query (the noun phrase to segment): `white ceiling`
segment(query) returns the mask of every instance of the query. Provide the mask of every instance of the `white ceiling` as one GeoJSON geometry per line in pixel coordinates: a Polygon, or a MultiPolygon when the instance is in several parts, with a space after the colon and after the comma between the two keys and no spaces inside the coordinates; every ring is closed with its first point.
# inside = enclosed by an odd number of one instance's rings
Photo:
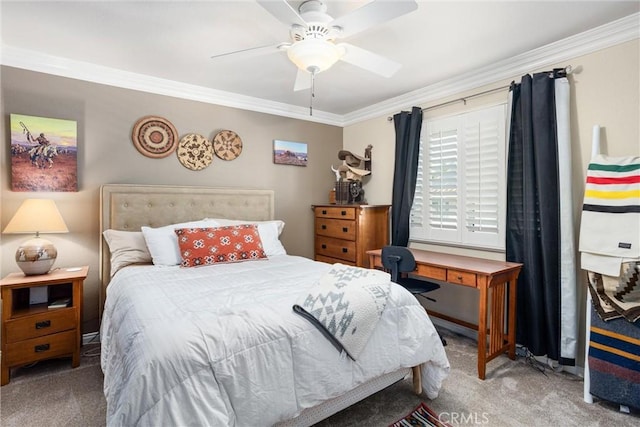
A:
{"type": "MultiPolygon", "coordinates": [[[[308,111],[310,91],[293,92],[296,69],[283,52],[245,59],[222,58],[210,59],[212,55],[285,41],[289,41],[288,28],[254,1],[160,1],[120,2],[114,1],[70,2],[48,1],[35,2],[2,0],[0,9],[3,65],[14,65],[49,62],[49,68],[84,68],[87,74],[91,73],[87,63],[101,65],[94,72],[130,72],[139,81],[149,75],[150,81],[184,85],[194,92],[212,90],[217,94],[242,94],[257,105],[266,100],[265,105],[277,106],[274,110],[308,111]]],[[[410,98],[418,91],[437,86],[441,82],[501,63],[524,53],[636,13],[640,10],[640,1],[420,1],[416,11],[364,31],[344,40],[399,62],[403,66],[392,78],[384,78],[343,62],[318,75],[315,82],[314,114],[337,118],[350,115],[392,99],[410,98]]],[[[362,6],[368,1],[327,1],[328,13],[335,18],[362,6]]],[[[302,1],[289,1],[296,8],[302,1]]]]}

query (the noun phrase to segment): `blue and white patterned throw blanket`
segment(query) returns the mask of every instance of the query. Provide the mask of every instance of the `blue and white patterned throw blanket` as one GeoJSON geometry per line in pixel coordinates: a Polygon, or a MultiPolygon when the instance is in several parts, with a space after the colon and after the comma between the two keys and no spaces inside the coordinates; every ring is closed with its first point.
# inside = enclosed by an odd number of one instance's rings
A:
{"type": "Polygon", "coordinates": [[[344,351],[351,359],[356,360],[365,346],[385,308],[390,290],[390,274],[381,271],[339,264],[334,264],[331,270],[321,278],[308,294],[301,297],[293,306],[293,310],[307,319],[318,328],[333,345],[340,351],[344,351]]]}

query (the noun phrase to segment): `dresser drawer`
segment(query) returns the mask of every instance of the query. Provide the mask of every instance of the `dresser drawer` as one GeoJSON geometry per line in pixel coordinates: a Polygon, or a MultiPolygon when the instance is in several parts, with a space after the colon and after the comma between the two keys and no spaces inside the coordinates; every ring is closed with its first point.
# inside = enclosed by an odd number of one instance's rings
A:
{"type": "Polygon", "coordinates": [[[447,272],[447,281],[451,283],[461,284],[466,286],[477,287],[476,278],[476,274],[474,273],[467,272],[450,269],[447,272]]]}
{"type": "Polygon", "coordinates": [[[320,236],[316,236],[315,249],[316,254],[347,261],[356,262],[356,243],[352,241],[338,239],[320,236]]]}
{"type": "Polygon", "coordinates": [[[52,334],[59,332],[76,328],[77,322],[75,308],[62,308],[58,309],[52,309],[51,311],[27,316],[6,321],[6,342],[11,343],[52,334]]]}
{"type": "Polygon", "coordinates": [[[76,338],[76,330],[63,332],[13,343],[7,345],[7,355],[3,354],[2,357],[7,359],[6,365],[13,366],[49,358],[73,354],[79,344],[76,338]]]}
{"type": "Polygon", "coordinates": [[[331,264],[340,263],[342,264],[355,266],[356,264],[355,262],[349,261],[343,259],[339,259],[318,255],[315,256],[315,261],[318,261],[327,263],[331,264]]]}
{"type": "Polygon", "coordinates": [[[315,207],[315,214],[316,218],[324,218],[345,219],[354,220],[356,217],[356,209],[353,207],[315,207]]]}
{"type": "Polygon", "coordinates": [[[347,240],[356,240],[356,225],[355,221],[341,220],[320,218],[316,218],[315,223],[315,231],[317,235],[337,238],[347,240]]]}

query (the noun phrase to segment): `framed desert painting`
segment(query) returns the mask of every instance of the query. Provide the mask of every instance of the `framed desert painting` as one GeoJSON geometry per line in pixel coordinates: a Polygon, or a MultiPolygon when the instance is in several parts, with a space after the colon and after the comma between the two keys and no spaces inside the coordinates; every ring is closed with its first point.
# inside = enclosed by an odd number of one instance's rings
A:
{"type": "Polygon", "coordinates": [[[76,121],[15,114],[10,114],[11,166],[11,181],[12,191],[65,192],[78,191],[77,176],[77,125],[76,121]]]}
{"type": "Polygon", "coordinates": [[[273,150],[274,163],[279,164],[301,166],[307,166],[308,157],[307,156],[307,144],[305,143],[289,141],[275,140],[274,139],[273,150]]]}

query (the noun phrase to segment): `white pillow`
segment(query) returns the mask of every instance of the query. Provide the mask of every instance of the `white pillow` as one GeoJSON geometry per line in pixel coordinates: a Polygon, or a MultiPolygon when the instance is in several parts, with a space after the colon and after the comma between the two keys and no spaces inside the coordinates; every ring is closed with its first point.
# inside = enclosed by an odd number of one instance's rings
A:
{"type": "MultiPolygon", "coordinates": [[[[286,251],[279,239],[279,235],[281,232],[276,221],[257,222],[258,231],[265,253],[268,257],[276,255],[286,255],[286,251]]],[[[277,221],[284,225],[283,221],[277,221]]]]}
{"type": "Polygon", "coordinates": [[[276,224],[278,231],[278,238],[283,230],[285,225],[284,221],[280,220],[255,221],[247,220],[236,220],[221,218],[207,218],[204,220],[210,220],[215,221],[221,226],[235,225],[250,224],[256,224],[258,225],[268,223],[272,223],[276,224]]]}
{"type": "Polygon", "coordinates": [[[145,241],[152,258],[154,265],[161,265],[168,266],[180,264],[182,260],[175,230],[179,228],[195,228],[216,227],[220,225],[217,222],[209,219],[201,220],[175,224],[155,228],[144,226],[141,229],[145,241]]]}
{"type": "Polygon", "coordinates": [[[256,221],[244,220],[233,220],[220,218],[210,219],[206,219],[217,222],[221,226],[239,225],[248,224],[255,224],[258,226],[258,230],[263,246],[263,248],[267,256],[280,255],[285,255],[286,251],[279,239],[280,235],[284,229],[285,223],[281,220],[256,221]]]}
{"type": "Polygon", "coordinates": [[[152,258],[148,249],[142,232],[136,231],[125,231],[109,229],[102,232],[108,246],[111,256],[111,277],[120,269],[131,264],[152,263],[152,258]]]}

